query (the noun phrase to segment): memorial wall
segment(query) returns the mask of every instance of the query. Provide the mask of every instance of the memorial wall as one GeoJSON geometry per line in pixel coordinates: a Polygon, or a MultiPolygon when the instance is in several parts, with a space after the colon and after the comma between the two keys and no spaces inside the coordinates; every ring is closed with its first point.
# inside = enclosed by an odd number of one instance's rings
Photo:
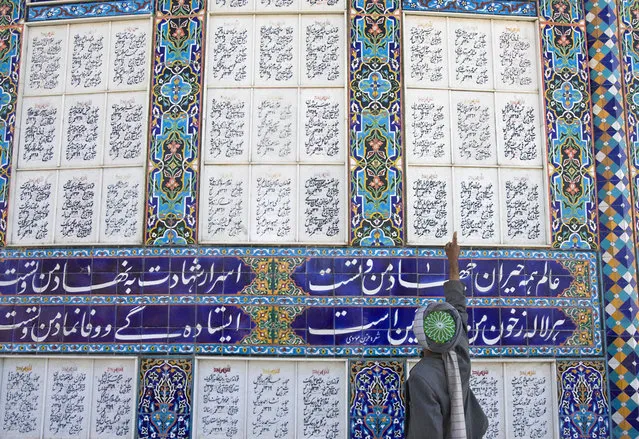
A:
{"type": "Polygon", "coordinates": [[[405,432],[405,382],[421,351],[411,328],[416,308],[442,298],[448,268],[442,245],[458,230],[461,245],[460,274],[468,295],[473,388],[491,421],[486,438],[639,438],[636,247],[638,167],[639,6],[631,2],[576,1],[276,0],[123,0],[83,2],[0,0],[0,438],[326,438],[401,439],[405,432]]]}

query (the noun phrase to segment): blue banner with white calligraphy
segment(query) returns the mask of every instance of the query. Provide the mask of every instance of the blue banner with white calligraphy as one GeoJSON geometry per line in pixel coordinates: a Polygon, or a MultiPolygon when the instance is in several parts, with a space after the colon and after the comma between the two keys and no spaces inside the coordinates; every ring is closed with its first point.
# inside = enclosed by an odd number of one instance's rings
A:
{"type": "MultiPolygon", "coordinates": [[[[265,249],[255,248],[47,250],[3,250],[0,254],[0,352],[41,352],[196,353],[359,356],[364,355],[417,355],[420,349],[411,330],[415,309],[434,300],[442,300],[448,264],[441,250],[423,249],[396,249],[392,250],[321,248],[265,249]]],[[[462,252],[461,276],[466,286],[469,306],[469,336],[474,356],[593,355],[602,354],[600,305],[594,253],[527,250],[472,250],[462,252]]]]}

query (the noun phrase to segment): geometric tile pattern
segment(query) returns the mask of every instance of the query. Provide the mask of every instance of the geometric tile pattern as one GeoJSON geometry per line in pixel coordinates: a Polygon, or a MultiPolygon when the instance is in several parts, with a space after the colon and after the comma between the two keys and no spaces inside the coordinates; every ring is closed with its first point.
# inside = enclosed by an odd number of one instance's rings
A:
{"type": "Polygon", "coordinates": [[[536,2],[533,1],[521,0],[508,1],[500,0],[403,0],[403,10],[416,10],[438,12],[450,12],[497,15],[526,16],[537,17],[536,2]]]}
{"type": "Polygon", "coordinates": [[[203,69],[202,51],[204,12],[199,10],[198,15],[190,15],[193,4],[159,0],[154,43],[151,91],[150,145],[149,149],[145,240],[146,245],[188,245],[196,242],[196,223],[197,215],[196,196],[198,177],[198,153],[201,137],[201,109],[203,69]],[[162,12],[179,15],[162,15],[162,12]]]}
{"type": "MultiPolygon", "coordinates": [[[[7,236],[7,223],[9,184],[11,172],[11,160],[15,136],[16,103],[17,99],[19,78],[21,46],[23,25],[0,26],[0,245],[5,245],[7,236]]],[[[0,15],[0,22],[4,23],[12,21],[11,15],[0,15]]],[[[5,10],[7,14],[12,11],[3,8],[4,2],[0,2],[0,13],[5,10]]]]}
{"type": "Polygon", "coordinates": [[[384,2],[364,0],[353,0],[352,7],[357,12],[351,15],[350,72],[350,162],[349,166],[350,180],[350,243],[356,246],[389,246],[402,245],[404,241],[401,115],[400,39],[401,35],[399,6],[396,0],[384,2]]]}
{"type": "Polygon", "coordinates": [[[148,14],[153,12],[154,0],[116,0],[112,1],[106,1],[43,6],[33,5],[27,7],[27,21],[32,22],[80,18],[148,14]]]}
{"type": "Polygon", "coordinates": [[[540,23],[541,44],[544,62],[542,67],[545,103],[545,119],[547,139],[550,194],[550,207],[552,247],[566,249],[574,248],[585,249],[594,249],[598,248],[597,227],[597,205],[592,133],[590,119],[590,102],[585,29],[583,23],[576,25],[569,21],[580,17],[579,6],[564,0],[552,0],[541,5],[540,12],[545,14],[540,23]]]}
{"type": "Polygon", "coordinates": [[[174,359],[142,358],[140,365],[138,391],[139,395],[137,409],[137,437],[141,439],[162,438],[189,439],[191,435],[192,378],[192,359],[174,359]]]}
{"type": "Polygon", "coordinates": [[[606,338],[612,426],[612,437],[627,439],[639,437],[639,384],[636,364],[637,354],[636,335],[638,325],[636,256],[634,246],[636,239],[633,227],[629,160],[625,132],[625,119],[622,88],[622,71],[619,47],[618,18],[615,1],[592,0],[585,3],[589,53],[590,81],[593,105],[593,123],[599,206],[599,220],[602,266],[602,290],[604,295],[606,327],[606,338]]]}
{"type": "Polygon", "coordinates": [[[361,360],[359,361],[351,361],[349,365],[349,380],[350,384],[349,401],[350,437],[374,439],[399,438],[404,436],[404,421],[406,410],[404,388],[403,384],[406,378],[405,361],[379,360],[361,360]]]}
{"type": "Polygon", "coordinates": [[[606,385],[606,365],[604,361],[557,361],[558,400],[559,412],[559,430],[561,439],[585,438],[598,439],[608,439],[610,435],[610,416],[606,385]]]}

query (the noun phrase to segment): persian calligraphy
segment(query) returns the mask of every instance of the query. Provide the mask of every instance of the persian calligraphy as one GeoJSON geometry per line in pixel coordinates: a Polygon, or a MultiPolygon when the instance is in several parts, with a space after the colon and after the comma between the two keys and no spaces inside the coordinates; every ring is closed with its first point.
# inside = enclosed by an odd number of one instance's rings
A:
{"type": "Polygon", "coordinates": [[[303,47],[304,82],[314,85],[322,83],[339,84],[343,81],[342,70],[343,72],[344,44],[343,37],[344,33],[342,17],[328,18],[310,18],[302,17],[303,47]]]}
{"type": "Polygon", "coordinates": [[[42,402],[45,386],[45,360],[37,359],[12,359],[8,358],[3,361],[2,388],[0,403],[0,420],[2,427],[2,433],[12,438],[17,439],[39,437],[42,423],[41,415],[42,409],[42,402]]]}
{"type": "Polygon", "coordinates": [[[198,363],[201,373],[199,388],[201,389],[199,398],[198,421],[198,437],[210,439],[241,438],[245,437],[244,430],[246,391],[246,363],[242,361],[234,361],[222,362],[203,360],[198,363]]]}
{"type": "Polygon", "coordinates": [[[252,238],[261,241],[271,241],[292,240],[295,236],[294,218],[295,212],[295,194],[296,182],[294,177],[295,167],[280,166],[278,169],[290,175],[270,174],[264,170],[257,171],[254,167],[252,195],[254,194],[251,207],[252,231],[252,238]]]}
{"type": "Polygon", "coordinates": [[[104,178],[102,218],[101,242],[136,242],[140,235],[142,226],[141,221],[143,189],[142,183],[144,180],[143,169],[129,171],[116,169],[105,170],[104,178]]]}
{"type": "Polygon", "coordinates": [[[56,180],[54,172],[38,172],[37,175],[33,173],[18,173],[16,187],[16,211],[13,222],[13,238],[15,242],[28,243],[47,243],[51,241],[51,236],[53,204],[53,194],[56,180]]]}
{"type": "Polygon", "coordinates": [[[67,98],[64,125],[64,153],[63,157],[66,162],[78,162],[87,164],[99,162],[101,158],[100,154],[101,150],[101,132],[103,128],[103,95],[93,96],[67,98]]]}
{"type": "Polygon", "coordinates": [[[254,120],[253,149],[252,154],[253,160],[268,161],[274,161],[293,160],[295,156],[296,124],[297,107],[295,90],[282,90],[278,93],[272,92],[254,93],[254,120]]]}
{"type": "Polygon", "coordinates": [[[455,117],[453,126],[455,134],[455,159],[463,163],[496,163],[496,153],[494,131],[494,110],[491,93],[452,93],[455,112],[455,117]]]}
{"type": "Polygon", "coordinates": [[[291,363],[265,364],[250,362],[248,378],[248,397],[247,432],[249,437],[259,437],[265,439],[279,439],[295,437],[295,407],[294,403],[295,389],[295,365],[291,363]]]}
{"type": "Polygon", "coordinates": [[[297,411],[297,437],[307,439],[338,439],[346,436],[344,397],[346,387],[344,372],[344,364],[340,362],[298,362],[297,386],[298,390],[297,411]]]}
{"type": "Polygon", "coordinates": [[[78,438],[86,436],[88,428],[90,397],[92,383],[91,367],[92,361],[86,360],[76,360],[72,363],[65,360],[50,360],[48,368],[47,401],[45,405],[45,436],[53,438],[78,438]]]}
{"type": "Polygon", "coordinates": [[[446,91],[427,91],[417,90],[407,97],[407,123],[408,149],[407,153],[410,163],[444,163],[450,161],[450,131],[449,96],[446,91]]]}
{"type": "Polygon", "coordinates": [[[231,167],[227,168],[206,166],[205,171],[205,176],[207,196],[206,216],[204,226],[203,235],[204,239],[212,241],[224,241],[228,240],[236,242],[246,241],[248,234],[248,184],[248,167],[231,167]]]}
{"type": "Polygon", "coordinates": [[[537,56],[535,52],[535,31],[533,23],[519,22],[507,22],[495,21],[495,44],[499,52],[498,61],[496,67],[497,72],[496,79],[498,88],[517,90],[537,90],[536,62],[537,56]]]}
{"type": "Polygon", "coordinates": [[[448,85],[448,74],[447,69],[448,59],[447,48],[446,19],[425,19],[421,17],[407,17],[405,26],[407,30],[406,40],[408,44],[408,81],[413,84],[421,86],[448,85]]]}
{"type": "Polygon", "coordinates": [[[470,387],[481,406],[488,419],[488,429],[483,437],[486,439],[504,439],[505,435],[503,398],[504,392],[504,383],[501,363],[487,363],[473,362],[470,380],[470,387]]]}
{"type": "Polygon", "coordinates": [[[114,94],[108,95],[107,118],[107,142],[105,154],[105,162],[111,164],[139,164],[143,158],[146,145],[146,112],[145,97],[143,93],[127,93],[126,95],[114,94]]]}
{"type": "Polygon", "coordinates": [[[259,52],[256,76],[256,83],[265,85],[274,84],[297,84],[297,41],[298,37],[297,22],[297,17],[283,17],[277,21],[256,19],[256,28],[258,32],[259,52]]]}
{"type": "Polygon", "coordinates": [[[61,105],[61,100],[54,98],[26,98],[23,103],[22,128],[20,147],[19,168],[31,168],[56,164],[60,139],[61,105]]]}
{"type": "Polygon", "coordinates": [[[314,91],[306,91],[302,92],[303,133],[304,141],[301,155],[303,160],[343,160],[343,144],[344,140],[343,129],[344,122],[343,107],[343,91],[332,92],[327,91],[321,94],[314,91]]]}
{"type": "Polygon", "coordinates": [[[448,171],[444,170],[431,169],[420,172],[420,168],[408,167],[408,207],[410,215],[409,232],[409,239],[414,242],[442,241],[448,237],[452,226],[452,219],[450,189],[450,175],[448,171]]]}
{"type": "Polygon", "coordinates": [[[516,95],[496,94],[497,106],[497,116],[498,138],[500,146],[500,158],[503,162],[515,164],[525,164],[541,165],[540,138],[539,129],[537,95],[516,95]]]}
{"type": "Polygon", "coordinates": [[[303,215],[304,223],[301,235],[302,240],[337,241],[342,235],[342,224],[343,210],[342,206],[343,192],[343,167],[326,167],[323,172],[317,172],[313,166],[300,167],[300,174],[304,175],[301,205],[304,211],[303,215]]]}
{"type": "Polygon", "coordinates": [[[79,25],[70,27],[71,37],[71,46],[72,50],[70,60],[69,73],[67,77],[67,90],[82,90],[86,91],[104,89],[105,85],[106,59],[106,50],[108,42],[108,25],[79,25]]]}
{"type": "Polygon", "coordinates": [[[215,85],[222,84],[249,85],[252,79],[250,76],[252,63],[249,62],[252,40],[252,20],[247,20],[243,18],[221,20],[213,16],[211,24],[212,30],[211,50],[207,61],[211,63],[209,67],[209,85],[215,85]]]}
{"type": "Polygon", "coordinates": [[[117,89],[144,88],[149,55],[148,51],[149,43],[149,38],[148,21],[141,22],[125,22],[113,24],[111,31],[112,39],[113,37],[110,64],[111,72],[110,77],[110,89],[117,89]]]}
{"type": "Polygon", "coordinates": [[[462,237],[476,241],[493,242],[499,239],[499,235],[497,219],[497,176],[491,169],[474,172],[465,172],[461,179],[457,183],[457,193],[458,201],[456,206],[458,210],[459,226],[462,237]]]}
{"type": "Polygon", "coordinates": [[[25,89],[25,94],[30,94],[34,92],[40,92],[55,93],[60,92],[63,86],[63,80],[65,68],[66,44],[66,27],[47,27],[45,32],[38,33],[36,30],[29,40],[27,69],[25,89]]]}
{"type": "Polygon", "coordinates": [[[512,364],[506,367],[507,374],[506,387],[506,405],[509,409],[508,423],[512,433],[510,437],[532,439],[550,439],[554,438],[553,429],[553,404],[550,386],[551,377],[550,368],[547,364],[539,364],[535,367],[529,364],[523,365],[512,364]]]}
{"type": "Polygon", "coordinates": [[[506,219],[505,239],[511,242],[543,242],[545,236],[542,219],[543,206],[542,199],[543,186],[539,172],[524,170],[502,170],[502,181],[503,187],[501,192],[505,201],[505,205],[503,209],[506,219]]]}
{"type": "Polygon", "coordinates": [[[97,202],[99,198],[99,181],[100,175],[78,171],[66,171],[60,173],[58,203],[57,240],[64,241],[74,240],[79,241],[89,241],[95,239],[95,221],[97,214],[97,202]]]}
{"type": "Polygon", "coordinates": [[[107,439],[130,438],[133,432],[133,417],[135,397],[135,363],[131,361],[112,361],[94,360],[93,397],[91,427],[91,436],[107,439]]]}
{"type": "Polygon", "coordinates": [[[490,22],[483,22],[467,20],[458,20],[452,23],[451,40],[455,42],[452,48],[453,58],[453,68],[454,72],[453,83],[459,86],[474,88],[492,86],[492,71],[490,61],[492,57],[491,51],[490,22]]]}
{"type": "MultiPolygon", "coordinates": [[[[207,143],[206,160],[212,162],[247,160],[249,147],[250,101],[250,92],[243,90],[233,90],[232,92],[212,90],[214,95],[209,99],[208,115],[207,143]]],[[[264,134],[264,144],[268,135],[264,134]]],[[[276,120],[276,124],[280,121],[276,120]]]]}

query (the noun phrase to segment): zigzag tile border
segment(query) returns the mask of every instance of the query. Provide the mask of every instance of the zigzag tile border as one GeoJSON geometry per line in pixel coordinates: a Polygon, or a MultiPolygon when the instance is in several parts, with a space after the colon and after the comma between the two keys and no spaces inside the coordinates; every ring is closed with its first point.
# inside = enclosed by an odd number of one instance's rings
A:
{"type": "Polygon", "coordinates": [[[599,195],[599,219],[601,250],[603,263],[602,284],[605,303],[606,335],[609,383],[611,398],[612,437],[624,439],[639,437],[639,419],[636,415],[639,405],[639,385],[636,378],[636,367],[630,375],[634,378],[631,385],[626,379],[628,360],[634,362],[637,357],[635,336],[637,328],[637,276],[634,244],[636,240],[633,228],[629,162],[627,152],[624,109],[621,79],[622,71],[617,27],[618,17],[615,2],[600,0],[590,0],[585,3],[589,54],[590,82],[593,104],[593,119],[599,195]]]}

